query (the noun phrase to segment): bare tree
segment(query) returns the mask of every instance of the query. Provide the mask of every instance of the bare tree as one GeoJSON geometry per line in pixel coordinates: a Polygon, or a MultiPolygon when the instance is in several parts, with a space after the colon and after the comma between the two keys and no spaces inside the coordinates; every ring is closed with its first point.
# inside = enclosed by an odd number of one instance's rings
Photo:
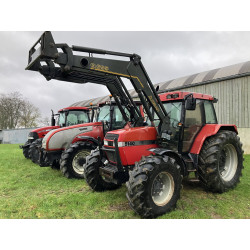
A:
{"type": "Polygon", "coordinates": [[[44,117],[40,119],[39,122],[39,126],[42,127],[46,127],[51,125],[51,121],[50,121],[49,117],[44,117]]]}
{"type": "Polygon", "coordinates": [[[7,95],[2,94],[0,97],[0,128],[3,129],[11,129],[19,127],[28,127],[37,126],[37,121],[40,116],[40,112],[38,108],[37,108],[32,104],[23,98],[21,94],[18,92],[14,92],[7,95]]]}
{"type": "Polygon", "coordinates": [[[38,126],[38,119],[41,117],[39,109],[32,104],[28,101],[25,101],[23,107],[22,105],[21,111],[19,123],[18,125],[21,127],[26,127],[24,128],[30,127],[34,127],[38,126]]]}

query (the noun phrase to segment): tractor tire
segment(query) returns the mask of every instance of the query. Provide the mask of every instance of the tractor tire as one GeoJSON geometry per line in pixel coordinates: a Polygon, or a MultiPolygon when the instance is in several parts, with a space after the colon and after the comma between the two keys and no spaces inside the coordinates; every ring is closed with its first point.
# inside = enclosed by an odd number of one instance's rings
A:
{"type": "Polygon", "coordinates": [[[60,169],[64,176],[68,178],[71,178],[84,179],[84,175],[83,166],[84,165],[86,161],[86,157],[90,154],[91,150],[95,148],[95,147],[92,143],[86,142],[77,142],[75,143],[70,145],[70,147],[63,152],[61,157],[60,164],[60,169]]]}
{"type": "Polygon", "coordinates": [[[208,138],[204,143],[199,156],[198,171],[199,178],[205,187],[206,190],[217,193],[222,193],[234,188],[239,182],[242,174],[243,164],[243,155],[242,144],[240,141],[240,139],[235,132],[225,130],[219,132],[215,135],[208,138]]]}
{"type": "Polygon", "coordinates": [[[38,164],[39,160],[39,152],[38,147],[41,146],[42,142],[42,138],[38,138],[40,139],[37,139],[33,142],[32,143],[29,148],[29,156],[33,163],[34,163],[38,164]]]}
{"type": "MultiPolygon", "coordinates": [[[[30,159],[29,154],[29,147],[24,147],[23,150],[23,154],[26,159],[30,159]]],[[[25,146],[30,143],[28,142],[27,142],[23,145],[25,146]]]]}
{"type": "Polygon", "coordinates": [[[147,157],[144,157],[137,163],[132,171],[129,172],[130,176],[129,180],[126,184],[127,188],[127,193],[126,195],[128,199],[130,207],[138,214],[143,218],[154,218],[164,214],[173,210],[176,206],[176,204],[180,196],[181,185],[182,179],[180,171],[180,166],[176,162],[174,158],[167,156],[153,156],[151,155],[147,157]]]}
{"type": "Polygon", "coordinates": [[[91,189],[95,191],[102,192],[106,190],[113,190],[118,188],[122,185],[116,184],[105,181],[99,173],[99,168],[102,164],[100,155],[99,148],[95,148],[97,149],[91,151],[90,155],[86,158],[86,163],[84,166],[84,173],[85,179],[87,183],[91,188],[91,189]]]}

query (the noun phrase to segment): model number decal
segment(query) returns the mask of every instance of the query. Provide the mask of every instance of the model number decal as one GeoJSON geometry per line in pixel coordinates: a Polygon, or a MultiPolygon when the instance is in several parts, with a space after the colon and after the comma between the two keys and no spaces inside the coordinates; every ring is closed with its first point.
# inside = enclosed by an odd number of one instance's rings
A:
{"type": "Polygon", "coordinates": [[[127,141],[129,142],[125,142],[125,146],[135,146],[135,141],[127,141]]]}
{"type": "Polygon", "coordinates": [[[100,70],[107,71],[109,70],[109,67],[107,66],[102,65],[93,63],[90,64],[90,69],[100,70]]]}

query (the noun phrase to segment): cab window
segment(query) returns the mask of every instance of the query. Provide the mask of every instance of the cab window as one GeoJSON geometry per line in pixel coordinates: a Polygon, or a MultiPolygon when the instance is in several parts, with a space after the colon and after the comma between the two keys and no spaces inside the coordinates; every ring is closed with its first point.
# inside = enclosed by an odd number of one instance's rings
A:
{"type": "Polygon", "coordinates": [[[109,123],[110,119],[110,107],[108,104],[107,106],[103,106],[101,107],[97,116],[97,120],[98,122],[103,121],[108,121],[109,123]]]}
{"type": "Polygon", "coordinates": [[[69,113],[67,117],[66,124],[66,126],[69,126],[78,124],[87,123],[89,122],[89,118],[87,113],[83,111],[71,110],[73,111],[69,111],[69,113]]]}
{"type": "Polygon", "coordinates": [[[213,104],[211,101],[205,100],[204,103],[205,114],[206,124],[217,124],[217,120],[213,104]]]}
{"type": "MultiPolygon", "coordinates": [[[[115,106],[114,109],[113,125],[113,127],[114,130],[117,129],[123,128],[125,126],[126,122],[123,117],[122,114],[117,106],[115,106]]],[[[128,111],[125,107],[124,110],[127,116],[128,117],[130,118],[129,112],[128,111]]]]}
{"type": "MultiPolygon", "coordinates": [[[[177,128],[180,121],[181,115],[181,102],[165,102],[163,104],[170,118],[170,122],[172,127],[175,128],[177,128]]],[[[154,111],[154,120],[155,126],[158,126],[160,121],[158,117],[154,111]]]]}

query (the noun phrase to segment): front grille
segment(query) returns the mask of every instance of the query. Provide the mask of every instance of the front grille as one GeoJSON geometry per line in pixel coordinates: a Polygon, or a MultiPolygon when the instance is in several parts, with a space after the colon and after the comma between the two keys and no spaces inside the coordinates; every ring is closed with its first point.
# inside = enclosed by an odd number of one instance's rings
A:
{"type": "Polygon", "coordinates": [[[113,146],[113,141],[106,141],[108,146],[114,147],[113,146]]]}
{"type": "Polygon", "coordinates": [[[115,152],[105,151],[107,156],[108,160],[112,162],[116,162],[116,156],[115,152]]]}
{"type": "Polygon", "coordinates": [[[117,134],[107,133],[105,137],[105,139],[110,140],[114,140],[116,137],[118,139],[119,138],[119,134],[117,134]]]}

